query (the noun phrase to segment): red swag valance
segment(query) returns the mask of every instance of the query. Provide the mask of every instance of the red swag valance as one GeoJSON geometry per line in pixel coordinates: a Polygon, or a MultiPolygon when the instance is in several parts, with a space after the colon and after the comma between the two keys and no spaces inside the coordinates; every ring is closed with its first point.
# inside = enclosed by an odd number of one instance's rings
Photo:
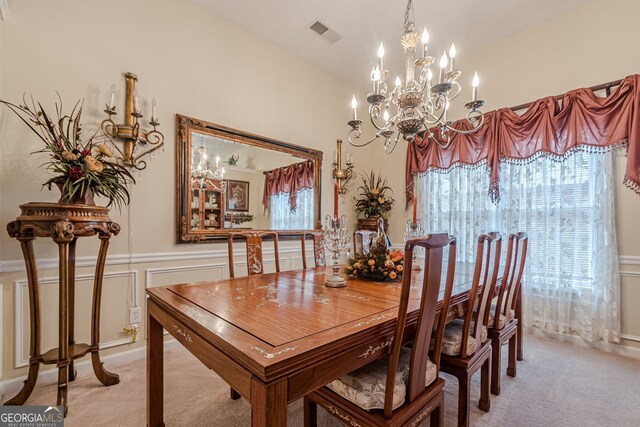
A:
{"type": "Polygon", "coordinates": [[[296,209],[297,203],[297,192],[303,189],[313,189],[315,184],[314,167],[313,161],[307,161],[295,164],[265,172],[265,180],[263,196],[263,204],[265,211],[269,210],[271,196],[275,194],[285,193],[289,193],[289,204],[292,211],[296,209]]]}
{"type": "MultiPolygon", "coordinates": [[[[629,151],[624,181],[627,186],[640,195],[640,75],[633,75],[625,78],[619,87],[615,88],[607,98],[599,98],[589,89],[577,89],[564,94],[559,102],[555,97],[543,98],[534,102],[525,113],[519,115],[509,108],[504,108],[485,114],[485,123],[478,132],[470,135],[452,134],[451,145],[445,150],[431,140],[416,136],[414,142],[408,145],[406,164],[406,205],[408,209],[414,194],[413,175],[436,169],[444,170],[466,165],[478,165],[485,162],[490,178],[489,196],[496,203],[499,199],[499,161],[522,161],[542,155],[563,156],[573,151],[580,150],[599,152],[626,146],[629,151]]],[[[455,127],[470,129],[469,123],[465,119],[456,123],[455,127]]],[[[431,129],[435,137],[439,138],[439,129],[431,129]]]]}

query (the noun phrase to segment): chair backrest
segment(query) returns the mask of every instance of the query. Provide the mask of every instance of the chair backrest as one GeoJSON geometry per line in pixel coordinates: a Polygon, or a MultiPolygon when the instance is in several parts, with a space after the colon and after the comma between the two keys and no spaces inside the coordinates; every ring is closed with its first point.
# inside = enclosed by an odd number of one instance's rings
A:
{"type": "Polygon", "coordinates": [[[307,269],[306,246],[306,240],[308,236],[311,236],[313,243],[314,259],[316,267],[322,267],[326,266],[326,260],[324,244],[324,234],[320,231],[304,231],[301,233],[302,255],[303,269],[307,269]]]}
{"type": "Polygon", "coordinates": [[[508,322],[512,317],[512,310],[515,310],[520,289],[522,277],[526,259],[528,240],[527,234],[523,232],[515,234],[510,234],[508,244],[504,270],[495,310],[495,318],[498,319],[500,314],[505,315],[508,322]]]}
{"type": "Polygon", "coordinates": [[[463,359],[468,357],[467,346],[470,334],[477,344],[476,349],[480,346],[483,327],[487,326],[489,318],[491,303],[494,293],[499,269],[502,239],[500,233],[496,232],[486,233],[478,236],[476,258],[472,286],[469,292],[468,308],[464,318],[460,355],[463,359]]]}
{"type": "Polygon", "coordinates": [[[276,272],[280,272],[278,244],[278,233],[269,231],[261,232],[230,232],[228,235],[229,274],[230,279],[235,277],[233,254],[233,239],[239,237],[244,238],[246,242],[247,270],[249,276],[264,273],[263,258],[263,237],[273,237],[274,253],[276,272]]]}
{"type": "Polygon", "coordinates": [[[363,254],[367,254],[369,252],[371,239],[372,235],[376,232],[368,230],[356,230],[353,234],[353,244],[354,256],[359,253],[363,254]]]}
{"type": "Polygon", "coordinates": [[[412,268],[414,248],[421,247],[425,249],[424,268],[422,275],[421,299],[415,335],[411,351],[407,392],[405,397],[407,404],[415,401],[425,390],[427,362],[431,337],[435,335],[435,350],[432,362],[436,365],[438,372],[440,367],[440,351],[453,284],[456,254],[456,238],[445,233],[428,235],[424,238],[408,240],[405,245],[405,262],[396,328],[388,366],[384,408],[384,417],[391,418],[393,410],[393,391],[399,357],[403,342],[403,335],[406,325],[413,274],[420,274],[412,268]],[[436,312],[442,277],[443,251],[448,246],[448,261],[444,294],[440,313],[436,322],[436,312]],[[438,325],[434,333],[434,324],[438,325]]]}

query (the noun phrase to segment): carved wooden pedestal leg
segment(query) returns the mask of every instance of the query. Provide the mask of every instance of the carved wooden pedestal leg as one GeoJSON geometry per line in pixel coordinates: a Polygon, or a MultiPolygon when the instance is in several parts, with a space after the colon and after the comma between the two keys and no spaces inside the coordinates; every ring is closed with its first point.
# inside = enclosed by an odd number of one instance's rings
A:
{"type": "MultiPolygon", "coordinates": [[[[75,238],[69,243],[68,272],[68,309],[69,313],[68,322],[68,327],[69,347],[71,347],[75,344],[74,331],[75,324],[74,320],[75,316],[75,258],[77,238],[75,238]]],[[[74,362],[72,359],[69,364],[68,381],[71,382],[75,380],[77,373],[74,367],[74,362]]]]}
{"type": "Polygon", "coordinates": [[[57,405],[64,407],[65,417],[68,411],[67,406],[67,386],[69,374],[68,370],[69,368],[69,316],[68,305],[69,299],[68,253],[69,241],[61,239],[54,238],[59,248],[59,336],[58,361],[56,365],[58,369],[58,382],[57,405]]]}
{"type": "Polygon", "coordinates": [[[99,237],[101,241],[100,248],[96,265],[93,298],[91,324],[91,352],[92,364],[94,372],[99,381],[106,386],[114,385],[119,383],[119,376],[106,370],[101,362],[99,354],[99,343],[101,296],[104,270],[110,235],[101,233],[99,237]]]}
{"type": "Polygon", "coordinates": [[[35,237],[32,235],[22,237],[16,236],[20,242],[25,261],[28,281],[30,316],[30,363],[28,375],[22,389],[11,399],[5,402],[4,405],[22,405],[27,401],[35,386],[37,379],[39,368],[40,343],[41,333],[39,300],[38,279],[32,243],[35,237]]]}

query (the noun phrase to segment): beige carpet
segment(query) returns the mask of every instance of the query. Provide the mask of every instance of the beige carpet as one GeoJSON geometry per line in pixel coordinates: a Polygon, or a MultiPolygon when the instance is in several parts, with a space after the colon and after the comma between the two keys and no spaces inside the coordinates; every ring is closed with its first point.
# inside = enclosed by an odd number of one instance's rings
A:
{"type": "MultiPolygon", "coordinates": [[[[476,407],[479,394],[479,372],[474,378],[471,420],[472,426],[640,426],[640,361],[542,338],[526,335],[525,340],[525,360],[518,363],[518,375],[515,379],[502,375],[502,395],[492,397],[490,413],[483,413],[476,407]]],[[[181,347],[167,352],[165,359],[165,423],[169,426],[250,426],[250,405],[243,400],[233,401],[228,399],[229,390],[225,383],[181,347]]],[[[85,374],[70,386],[67,426],[145,426],[145,360],[140,360],[123,366],[108,368],[120,374],[121,384],[106,389],[90,374],[85,374]]],[[[446,375],[446,426],[456,425],[457,381],[446,375]]],[[[52,385],[37,387],[28,403],[32,405],[48,405],[56,401],[56,387],[52,385]]],[[[289,404],[289,426],[302,426],[302,401],[289,404]]],[[[321,409],[318,423],[323,426],[336,426],[341,425],[321,409]]]]}

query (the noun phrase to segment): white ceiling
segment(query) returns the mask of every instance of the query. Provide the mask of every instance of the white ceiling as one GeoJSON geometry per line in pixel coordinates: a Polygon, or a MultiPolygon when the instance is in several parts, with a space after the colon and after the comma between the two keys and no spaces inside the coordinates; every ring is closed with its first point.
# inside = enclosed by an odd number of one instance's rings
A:
{"type": "MultiPolygon", "coordinates": [[[[385,67],[395,74],[403,74],[403,54],[399,39],[402,34],[402,26],[406,1],[392,0],[193,0],[216,14],[294,54],[307,60],[330,73],[348,82],[358,85],[366,82],[377,59],[376,54],[379,43],[384,42],[386,50],[385,67]],[[307,28],[314,20],[319,20],[340,35],[341,39],[332,44],[307,28]]],[[[453,41],[456,45],[459,56],[473,49],[515,33],[587,3],[593,0],[414,0],[416,29],[420,32],[425,25],[431,34],[430,53],[438,59],[453,41]]]]}

